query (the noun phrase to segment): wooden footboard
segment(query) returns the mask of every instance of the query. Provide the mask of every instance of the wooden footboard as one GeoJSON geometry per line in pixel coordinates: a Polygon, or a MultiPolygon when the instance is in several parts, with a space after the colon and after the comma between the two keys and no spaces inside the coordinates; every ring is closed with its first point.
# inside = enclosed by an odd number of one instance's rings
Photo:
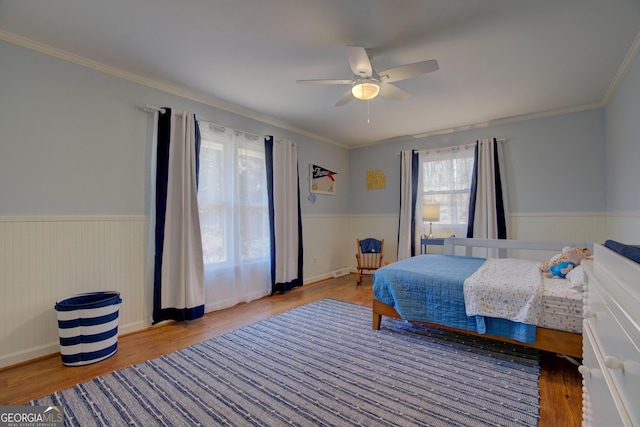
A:
{"type": "MultiPolygon", "coordinates": [[[[551,352],[578,358],[582,358],[582,335],[578,334],[539,327],[537,329],[535,343],[529,344],[503,337],[486,334],[480,334],[470,331],[424,322],[417,322],[431,326],[468,334],[507,342],[551,352]]],[[[386,316],[396,318],[401,318],[394,308],[374,298],[372,310],[372,326],[374,330],[379,330],[381,325],[381,316],[386,316]]]]}

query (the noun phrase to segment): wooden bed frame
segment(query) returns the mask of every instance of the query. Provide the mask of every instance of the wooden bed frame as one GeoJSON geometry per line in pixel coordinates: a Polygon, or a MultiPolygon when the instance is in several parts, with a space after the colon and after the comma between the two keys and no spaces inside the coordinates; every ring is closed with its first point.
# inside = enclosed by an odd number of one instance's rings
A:
{"type": "MultiPolygon", "coordinates": [[[[552,251],[560,254],[563,247],[568,246],[588,247],[593,252],[593,243],[557,242],[536,242],[509,240],[468,239],[454,238],[446,238],[444,245],[444,253],[450,255],[471,255],[472,248],[494,248],[500,250],[500,257],[513,256],[507,254],[507,250],[540,251],[552,251]],[[460,248],[464,249],[464,254],[460,253],[460,248]]],[[[417,322],[440,328],[468,334],[502,341],[582,359],[582,335],[574,333],[550,329],[537,326],[535,343],[526,343],[503,337],[487,334],[479,334],[471,331],[425,322],[417,322]]],[[[375,331],[380,329],[382,315],[394,318],[401,318],[394,308],[374,298],[372,309],[372,326],[375,331]]]]}

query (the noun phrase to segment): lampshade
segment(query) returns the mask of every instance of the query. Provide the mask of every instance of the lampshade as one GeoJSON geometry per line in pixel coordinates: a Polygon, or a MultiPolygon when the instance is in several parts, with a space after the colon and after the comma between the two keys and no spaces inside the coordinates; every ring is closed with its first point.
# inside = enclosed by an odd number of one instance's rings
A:
{"type": "Polygon", "coordinates": [[[436,222],[440,220],[440,204],[423,204],[422,211],[422,217],[423,221],[428,222],[436,222]]]}
{"type": "Polygon", "coordinates": [[[366,81],[354,85],[352,88],[352,93],[354,97],[360,100],[369,100],[374,98],[379,94],[380,88],[378,84],[370,81],[366,81]]]}

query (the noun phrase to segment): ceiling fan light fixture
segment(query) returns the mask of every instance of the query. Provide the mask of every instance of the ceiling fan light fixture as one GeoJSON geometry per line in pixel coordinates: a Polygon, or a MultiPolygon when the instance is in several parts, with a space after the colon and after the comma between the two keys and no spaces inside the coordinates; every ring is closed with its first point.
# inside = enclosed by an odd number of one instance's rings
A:
{"type": "Polygon", "coordinates": [[[361,100],[369,100],[374,98],[378,95],[380,91],[380,87],[377,83],[369,81],[356,83],[352,88],[352,93],[355,98],[361,100]]]}

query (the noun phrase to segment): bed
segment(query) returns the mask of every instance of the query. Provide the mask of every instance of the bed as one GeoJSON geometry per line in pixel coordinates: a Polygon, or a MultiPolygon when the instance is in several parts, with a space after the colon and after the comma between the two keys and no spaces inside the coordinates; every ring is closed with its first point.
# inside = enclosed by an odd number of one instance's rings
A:
{"type": "Polygon", "coordinates": [[[582,291],[584,278],[576,273],[571,279],[545,279],[538,269],[540,263],[561,252],[564,246],[587,247],[593,251],[593,244],[570,242],[531,242],[512,240],[496,240],[447,238],[444,244],[444,254],[429,254],[417,256],[390,264],[376,271],[373,280],[373,329],[380,329],[382,315],[434,325],[439,327],[514,343],[577,358],[582,358],[582,291]],[[504,281],[513,278],[516,283],[521,275],[523,283],[510,288],[510,299],[532,302],[526,309],[509,307],[506,313],[489,316],[483,307],[474,313],[476,303],[482,304],[491,291],[477,291],[479,300],[473,300],[464,289],[464,282],[479,277],[489,278],[495,273],[504,281]],[[522,294],[522,289],[528,289],[527,280],[536,281],[535,297],[522,294]],[[502,276],[503,269],[511,272],[512,276],[502,276]],[[467,315],[467,307],[472,307],[472,315],[467,315]]]}

